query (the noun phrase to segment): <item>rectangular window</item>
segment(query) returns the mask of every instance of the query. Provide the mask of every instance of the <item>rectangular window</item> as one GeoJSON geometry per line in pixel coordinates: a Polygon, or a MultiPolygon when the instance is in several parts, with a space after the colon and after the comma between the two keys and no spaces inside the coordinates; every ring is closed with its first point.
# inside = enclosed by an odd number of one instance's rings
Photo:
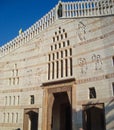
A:
{"type": "Polygon", "coordinates": [[[48,80],[50,80],[50,63],[48,63],[48,80]]]}
{"type": "Polygon", "coordinates": [[[53,42],[55,42],[55,37],[53,37],[53,42]]]}
{"type": "Polygon", "coordinates": [[[57,69],[56,73],[57,75],[57,79],[59,76],[59,61],[56,62],[57,66],[56,65],[57,69]]]}
{"type": "Polygon", "coordinates": [[[63,35],[61,33],[61,41],[63,39],[63,35]]]}
{"type": "Polygon", "coordinates": [[[51,46],[51,50],[53,50],[53,46],[51,46]]]}
{"type": "Polygon", "coordinates": [[[89,88],[89,97],[90,99],[95,98],[96,98],[96,91],[94,87],[90,87],[92,88],[89,88]]]}
{"type": "Polygon", "coordinates": [[[65,75],[67,78],[68,74],[68,62],[66,58],[65,60],[65,75]]]}
{"type": "Polygon", "coordinates": [[[31,95],[30,98],[30,103],[33,104],[34,104],[34,95],[31,95]]]}
{"type": "Polygon", "coordinates": [[[57,45],[55,43],[55,51],[57,49],[57,45]]]}
{"type": "Polygon", "coordinates": [[[53,52],[52,57],[53,55],[53,60],[55,60],[55,56],[53,52]]]}
{"type": "Polygon", "coordinates": [[[63,60],[61,60],[61,77],[63,77],[63,60]]]}
{"type": "Polygon", "coordinates": [[[70,76],[74,75],[73,74],[73,69],[72,66],[73,68],[72,63],[72,58],[70,58],[70,76]]]}
{"type": "Polygon", "coordinates": [[[52,79],[54,79],[54,62],[52,62],[52,79]]]}
{"type": "Polygon", "coordinates": [[[61,51],[61,58],[63,58],[63,51],[61,51]]]}
{"type": "Polygon", "coordinates": [[[59,36],[57,36],[57,42],[59,40],[59,36]]]}
{"type": "Polygon", "coordinates": [[[65,38],[67,38],[67,33],[65,33],[65,38]]]}
{"type": "Polygon", "coordinates": [[[57,52],[57,59],[59,59],[59,52],[57,52]]]}

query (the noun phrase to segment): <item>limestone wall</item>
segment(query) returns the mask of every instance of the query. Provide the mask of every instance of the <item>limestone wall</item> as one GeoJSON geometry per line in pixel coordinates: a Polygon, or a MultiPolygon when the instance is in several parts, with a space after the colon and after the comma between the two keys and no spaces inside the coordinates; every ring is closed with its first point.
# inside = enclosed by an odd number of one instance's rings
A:
{"type": "MultiPolygon", "coordinates": [[[[107,130],[113,127],[112,118],[109,121],[109,116],[113,114],[113,110],[110,111],[110,106],[109,102],[114,96],[112,87],[112,83],[114,82],[113,56],[114,48],[114,36],[113,38],[114,30],[114,19],[113,15],[108,17],[89,18],[71,19],[59,19],[46,29],[41,32],[34,38],[29,41],[3,57],[0,58],[0,118],[0,129],[4,130],[15,129],[19,127],[23,130],[23,113],[25,108],[39,108],[39,130],[41,130],[42,120],[42,113],[43,91],[42,84],[46,82],[51,82],[63,79],[75,78],[77,87],[76,88],[76,106],[75,110],[76,116],[76,128],[82,127],[82,105],[89,103],[104,103],[106,108],[106,114],[107,130]],[[56,51],[60,52],[64,50],[69,50],[70,47],[72,50],[72,54],[68,55],[67,59],[72,58],[72,67],[73,71],[72,75],[68,74],[67,76],[63,77],[60,76],[53,79],[48,79],[49,68],[48,67],[49,59],[48,55],[53,52],[56,56],[56,51]],[[96,99],[90,99],[89,94],[89,88],[94,87],[96,91],[96,99]],[[30,103],[30,98],[31,94],[35,96],[35,103],[33,104],[30,103]],[[57,45],[58,48],[61,43],[61,47],[55,50],[51,51],[51,45],[57,45]],[[63,42],[65,42],[66,47],[63,47],[63,42]],[[57,41],[52,41],[54,37],[57,41]],[[112,122],[108,125],[108,121],[112,122]],[[60,38],[57,40],[57,36],[60,38]],[[61,34],[63,37],[61,38],[61,34]],[[69,39],[69,43],[67,42],[69,39]],[[70,43],[70,45],[66,45],[70,43]]],[[[59,74],[65,67],[65,63],[63,68],[59,67],[59,74]]],[[[68,63],[67,70],[71,69],[68,63]]],[[[57,69],[56,67],[54,74],[57,74],[57,69]]],[[[54,63],[55,63],[57,59],[54,59],[54,63]]],[[[63,76],[65,72],[67,71],[63,71],[63,76]]],[[[111,104],[111,108],[114,106],[111,104]]],[[[63,61],[65,58],[63,56],[63,61]]]]}

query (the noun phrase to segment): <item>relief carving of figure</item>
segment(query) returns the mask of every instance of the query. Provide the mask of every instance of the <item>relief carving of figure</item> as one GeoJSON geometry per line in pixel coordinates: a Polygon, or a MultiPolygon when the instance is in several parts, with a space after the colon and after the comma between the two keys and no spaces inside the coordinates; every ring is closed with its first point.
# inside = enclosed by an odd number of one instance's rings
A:
{"type": "Polygon", "coordinates": [[[87,68],[87,63],[85,58],[79,58],[78,61],[79,65],[81,68],[81,73],[83,74],[87,72],[88,66],[87,68]]]}
{"type": "Polygon", "coordinates": [[[78,25],[78,36],[81,41],[85,41],[86,39],[86,35],[85,37],[86,31],[86,26],[83,22],[79,22],[78,25]]]}
{"type": "Polygon", "coordinates": [[[97,70],[101,70],[102,68],[103,63],[100,55],[93,54],[92,59],[92,60],[95,64],[94,69],[97,70]]]}

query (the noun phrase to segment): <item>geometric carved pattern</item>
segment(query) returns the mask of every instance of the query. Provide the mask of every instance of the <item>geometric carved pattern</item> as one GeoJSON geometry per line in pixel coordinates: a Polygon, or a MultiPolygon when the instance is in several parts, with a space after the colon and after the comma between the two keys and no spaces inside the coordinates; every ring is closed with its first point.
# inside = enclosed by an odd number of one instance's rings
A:
{"type": "Polygon", "coordinates": [[[72,48],[70,44],[70,41],[68,40],[67,31],[66,33],[65,29],[61,29],[61,28],[60,26],[57,32],[55,32],[55,36],[54,34],[52,41],[53,39],[53,43],[50,47],[50,53],[48,55],[48,80],[61,78],[65,77],[72,76],[73,73],[72,68],[73,68],[72,65],[72,48]]]}

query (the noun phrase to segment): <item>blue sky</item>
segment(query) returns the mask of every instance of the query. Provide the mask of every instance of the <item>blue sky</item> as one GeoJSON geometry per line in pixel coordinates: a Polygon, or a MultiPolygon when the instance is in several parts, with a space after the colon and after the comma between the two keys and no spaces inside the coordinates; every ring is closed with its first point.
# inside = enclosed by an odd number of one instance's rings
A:
{"type": "MultiPolygon", "coordinates": [[[[53,8],[57,4],[59,0],[0,0],[0,45],[1,47],[4,43],[5,44],[17,36],[18,34],[19,29],[22,28],[23,30],[24,31],[32,25],[43,16],[53,8]]],[[[63,0],[66,1],[76,1],[74,0],[63,0]]]]}

